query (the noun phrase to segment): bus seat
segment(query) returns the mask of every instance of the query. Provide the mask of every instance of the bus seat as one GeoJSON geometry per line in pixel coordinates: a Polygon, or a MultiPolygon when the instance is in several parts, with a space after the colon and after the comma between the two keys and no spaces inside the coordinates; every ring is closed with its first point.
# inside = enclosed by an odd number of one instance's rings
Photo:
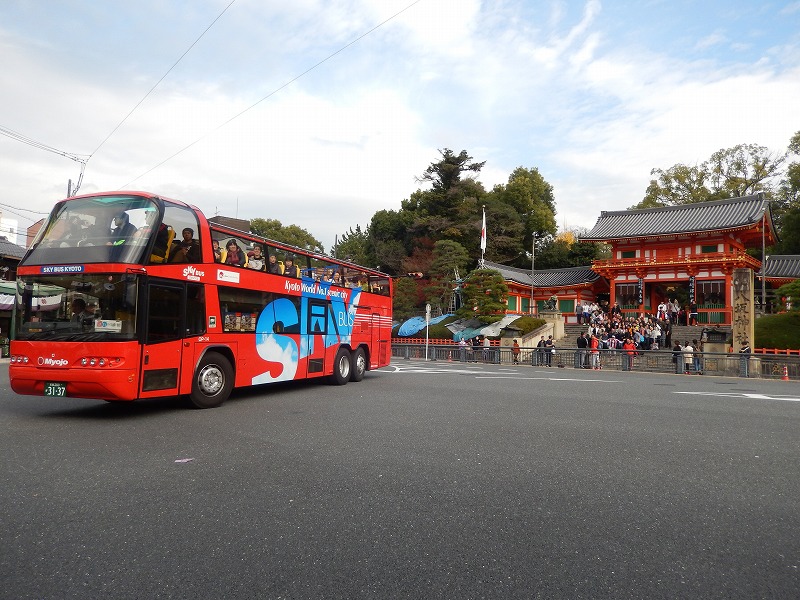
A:
{"type": "Polygon", "coordinates": [[[163,250],[163,256],[161,248],[154,247],[154,251],[151,255],[150,259],[150,263],[163,263],[169,255],[170,248],[175,236],[175,232],[172,226],[167,226],[167,235],[166,246],[163,250]]]}

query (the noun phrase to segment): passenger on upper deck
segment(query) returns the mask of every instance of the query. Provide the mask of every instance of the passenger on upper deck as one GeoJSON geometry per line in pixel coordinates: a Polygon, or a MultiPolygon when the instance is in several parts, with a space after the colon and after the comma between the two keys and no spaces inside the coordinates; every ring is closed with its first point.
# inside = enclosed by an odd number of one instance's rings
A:
{"type": "Polygon", "coordinates": [[[193,239],[193,230],[190,228],[184,228],[182,231],[183,240],[177,244],[173,245],[168,262],[173,263],[177,263],[200,262],[201,258],[199,243],[193,239]]]}
{"type": "Polygon", "coordinates": [[[212,248],[214,256],[214,262],[222,262],[222,251],[218,240],[212,240],[212,248]]]}
{"type": "Polygon", "coordinates": [[[284,263],[284,275],[291,277],[299,278],[300,276],[299,268],[294,265],[292,258],[286,256],[284,263]]]}
{"type": "Polygon", "coordinates": [[[226,255],[224,260],[224,264],[242,267],[244,266],[246,261],[244,253],[235,240],[231,238],[228,241],[226,245],[226,255]]]}
{"type": "Polygon", "coordinates": [[[119,245],[132,238],[138,229],[132,224],[130,223],[128,213],[122,212],[114,216],[112,224],[113,228],[111,234],[111,240],[110,245],[119,245]]]}
{"type": "Polygon", "coordinates": [[[275,274],[282,274],[283,272],[280,264],[278,263],[276,255],[272,254],[269,257],[269,261],[267,267],[267,272],[275,274]]]}
{"type": "Polygon", "coordinates": [[[259,245],[255,245],[252,250],[252,251],[248,253],[248,260],[247,267],[251,269],[264,271],[265,267],[265,258],[262,253],[262,247],[259,245]]]}

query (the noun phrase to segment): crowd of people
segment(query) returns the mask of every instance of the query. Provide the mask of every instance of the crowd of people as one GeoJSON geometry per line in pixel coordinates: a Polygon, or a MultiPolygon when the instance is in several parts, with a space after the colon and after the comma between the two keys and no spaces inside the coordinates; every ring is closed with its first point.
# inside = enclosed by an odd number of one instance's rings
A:
{"type": "MultiPolygon", "coordinates": [[[[638,317],[631,316],[625,317],[617,302],[608,312],[601,309],[599,305],[595,303],[583,305],[582,313],[578,323],[588,325],[584,342],[589,343],[592,337],[597,338],[599,349],[621,349],[627,339],[631,340],[637,350],[657,350],[661,348],[670,348],[671,342],[673,321],[669,318],[665,319],[660,318],[656,315],[645,314],[638,317]]],[[[578,345],[579,349],[582,343],[579,337],[578,345]]]]}
{"type": "MultiPolygon", "coordinates": [[[[706,328],[702,329],[700,339],[684,340],[672,340],[673,325],[682,324],[689,326],[698,326],[697,303],[691,302],[684,308],[675,300],[664,299],[658,306],[656,314],[645,314],[638,316],[624,316],[618,302],[608,311],[596,303],[582,303],[577,313],[578,323],[587,325],[587,331],[580,334],[576,341],[576,367],[600,369],[600,350],[619,350],[622,354],[624,371],[633,368],[634,357],[644,350],[671,349],[677,372],[703,374],[703,351],[707,338],[706,328]]],[[[749,351],[749,346],[745,343],[741,352],[749,351]]]]}

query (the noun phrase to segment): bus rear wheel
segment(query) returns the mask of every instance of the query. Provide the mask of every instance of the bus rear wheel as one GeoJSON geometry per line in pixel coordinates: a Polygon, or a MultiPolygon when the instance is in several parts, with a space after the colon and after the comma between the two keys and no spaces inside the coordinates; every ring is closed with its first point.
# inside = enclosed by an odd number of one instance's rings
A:
{"type": "Polygon", "coordinates": [[[357,348],[352,354],[352,360],[350,381],[359,382],[364,378],[367,366],[366,355],[363,348],[357,348]]]}
{"type": "Polygon", "coordinates": [[[344,385],[350,380],[351,372],[351,359],[350,352],[345,348],[339,348],[333,366],[333,373],[330,377],[330,382],[336,385],[344,385]]]}
{"type": "Polygon", "coordinates": [[[196,368],[192,384],[190,399],[193,406],[200,409],[219,407],[229,396],[233,387],[233,369],[227,358],[216,352],[207,352],[196,368]]]}

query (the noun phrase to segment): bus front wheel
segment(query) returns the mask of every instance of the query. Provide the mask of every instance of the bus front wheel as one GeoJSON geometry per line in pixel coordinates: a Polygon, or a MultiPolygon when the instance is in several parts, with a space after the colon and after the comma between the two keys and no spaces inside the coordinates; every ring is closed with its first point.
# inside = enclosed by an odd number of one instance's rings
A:
{"type": "Polygon", "coordinates": [[[333,366],[333,373],[331,376],[330,381],[335,385],[344,385],[349,381],[351,374],[351,361],[350,352],[345,348],[339,348],[333,366]]]}
{"type": "Polygon", "coordinates": [[[351,381],[358,382],[364,378],[367,366],[366,355],[363,348],[357,348],[352,354],[352,364],[351,381]]]}
{"type": "Polygon", "coordinates": [[[217,352],[207,352],[197,366],[193,380],[190,401],[194,407],[203,409],[220,406],[229,396],[233,387],[233,369],[227,358],[217,352]]]}

